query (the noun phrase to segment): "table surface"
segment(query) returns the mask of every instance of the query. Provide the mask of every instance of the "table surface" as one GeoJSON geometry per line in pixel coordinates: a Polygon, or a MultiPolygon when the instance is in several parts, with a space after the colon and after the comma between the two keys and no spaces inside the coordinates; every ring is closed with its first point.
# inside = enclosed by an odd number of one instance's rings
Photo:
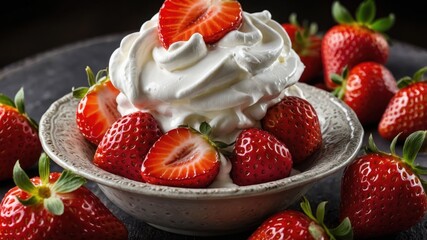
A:
{"type": "MultiPolygon", "coordinates": [[[[27,112],[38,121],[50,105],[59,98],[70,92],[72,87],[87,86],[86,75],[84,70],[87,65],[96,70],[108,66],[109,57],[114,50],[119,47],[120,41],[125,34],[118,34],[98,38],[74,44],[29,58],[10,65],[0,71],[0,92],[12,97],[22,85],[25,89],[26,105],[27,112]]],[[[87,185],[119,219],[123,221],[129,230],[129,239],[174,239],[179,240],[200,238],[193,236],[186,236],[169,233],[155,228],[130,216],[113,205],[93,182],[89,182],[87,185]]],[[[427,50],[399,42],[394,42],[391,47],[390,58],[386,65],[397,79],[407,75],[411,75],[417,70],[427,64],[427,50]]],[[[326,217],[328,218],[327,222],[332,225],[337,223],[341,172],[340,172],[321,181],[312,187],[306,195],[310,200],[313,206],[324,200],[328,201],[326,217]]],[[[427,239],[427,215],[421,222],[410,229],[393,236],[388,236],[383,239],[427,239]]],[[[365,129],[365,135],[364,142],[366,143],[368,136],[372,133],[380,149],[387,150],[389,143],[380,138],[374,127],[365,129]]],[[[252,231],[232,235],[217,237],[206,237],[202,239],[246,239],[252,231]]],[[[13,181],[0,181],[0,199],[9,189],[14,186],[13,181]]],[[[427,161],[427,154],[419,154],[418,160],[423,166],[427,161]]],[[[37,169],[35,165],[28,173],[30,177],[37,175],[37,169]]],[[[52,162],[52,170],[61,171],[60,167],[52,162]]],[[[291,208],[298,209],[298,205],[294,204],[291,208]]],[[[398,153],[402,147],[398,146],[398,153]]]]}

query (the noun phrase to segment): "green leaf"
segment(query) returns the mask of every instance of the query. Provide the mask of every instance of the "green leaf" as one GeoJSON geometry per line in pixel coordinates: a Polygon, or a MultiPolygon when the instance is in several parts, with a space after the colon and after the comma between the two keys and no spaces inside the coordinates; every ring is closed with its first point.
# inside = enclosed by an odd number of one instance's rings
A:
{"type": "Polygon", "coordinates": [[[301,32],[302,31],[297,31],[295,37],[297,43],[301,45],[304,45],[305,39],[305,38],[301,32]]]}
{"type": "Polygon", "coordinates": [[[424,80],[422,79],[424,75],[427,71],[427,66],[424,67],[420,69],[416,72],[415,73],[413,76],[413,81],[415,82],[419,82],[420,80],[424,80]]]}
{"type": "Polygon", "coordinates": [[[211,136],[210,135],[212,131],[212,128],[211,127],[208,123],[204,121],[204,122],[201,123],[199,129],[202,134],[207,136],[211,136]]]}
{"type": "Polygon", "coordinates": [[[45,199],[44,200],[44,206],[46,210],[54,215],[62,215],[64,212],[64,206],[62,201],[59,197],[53,196],[52,197],[45,199]]]}
{"type": "Polygon", "coordinates": [[[319,224],[323,225],[324,221],[325,211],[325,207],[327,203],[328,202],[324,201],[322,202],[317,206],[316,213],[316,217],[319,224]]]}
{"type": "Polygon", "coordinates": [[[74,98],[81,99],[85,97],[89,89],[90,88],[84,87],[77,87],[79,88],[74,88],[72,89],[72,93],[74,98]]]}
{"type": "Polygon", "coordinates": [[[16,93],[14,101],[16,107],[21,114],[24,114],[25,112],[24,95],[24,89],[21,87],[17,93],[16,93]]]}
{"type": "Polygon", "coordinates": [[[39,203],[40,203],[40,198],[39,198],[36,196],[32,196],[29,198],[24,200],[18,197],[17,198],[20,203],[25,206],[33,206],[39,203]]]}
{"type": "Polygon", "coordinates": [[[303,200],[300,204],[300,206],[304,213],[312,220],[316,222],[317,222],[317,220],[313,215],[312,210],[310,204],[308,200],[305,196],[303,196],[303,200]]]}
{"type": "Polygon", "coordinates": [[[401,134],[400,132],[392,141],[390,145],[390,151],[392,155],[396,156],[395,147],[399,137],[401,134]]]}
{"type": "Polygon", "coordinates": [[[368,152],[379,153],[380,151],[376,145],[373,139],[373,138],[372,134],[370,134],[368,142],[367,152],[368,150],[368,152]]]}
{"type": "Polygon", "coordinates": [[[416,166],[413,168],[416,174],[419,175],[426,175],[427,173],[427,167],[420,166],[416,166]]]}
{"type": "Polygon", "coordinates": [[[44,153],[42,153],[39,159],[39,174],[43,185],[45,185],[49,183],[50,167],[50,160],[46,154],[44,153]]]}
{"type": "Polygon", "coordinates": [[[333,83],[337,84],[338,85],[342,85],[342,84],[344,80],[345,79],[341,76],[337,74],[333,73],[330,76],[331,79],[333,83]]]}
{"type": "Polygon", "coordinates": [[[367,0],[361,3],[356,11],[356,18],[359,23],[363,23],[368,24],[372,22],[375,18],[376,12],[376,7],[374,1],[370,0],[367,0]]]}
{"type": "Polygon", "coordinates": [[[89,86],[92,86],[96,84],[96,80],[95,76],[93,72],[89,66],[88,65],[85,69],[87,76],[89,86]]]}
{"type": "Polygon", "coordinates": [[[422,146],[426,137],[427,131],[417,131],[409,135],[405,141],[403,148],[403,159],[412,166],[416,158],[418,153],[422,146]]]}
{"type": "Polygon", "coordinates": [[[228,147],[234,144],[234,141],[232,144],[228,144],[221,141],[213,141],[214,145],[215,143],[216,148],[223,149],[228,147]]]}
{"type": "Polygon", "coordinates": [[[7,96],[1,93],[0,94],[0,104],[2,104],[16,108],[15,103],[7,96]]]}
{"type": "Polygon", "coordinates": [[[370,29],[371,29],[378,32],[384,32],[388,30],[393,26],[395,21],[395,17],[394,14],[390,14],[388,17],[382,18],[379,19],[375,21],[370,25],[370,29]]]}
{"type": "Polygon", "coordinates": [[[332,14],[336,22],[340,23],[341,24],[347,24],[355,22],[353,18],[347,9],[338,2],[334,2],[332,6],[332,14]]]}
{"type": "Polygon", "coordinates": [[[28,118],[27,119],[32,127],[37,131],[38,131],[38,125],[37,121],[36,121],[30,117],[26,114],[24,115],[28,118]]]}
{"type": "Polygon", "coordinates": [[[96,79],[95,77],[96,82],[105,81],[107,78],[108,80],[108,68],[104,69],[103,69],[97,72],[99,73],[96,74],[96,79]]]}
{"type": "Polygon", "coordinates": [[[318,29],[318,25],[315,23],[311,23],[309,29],[308,33],[310,34],[308,35],[315,35],[317,33],[318,29]]]}
{"type": "Polygon", "coordinates": [[[353,232],[352,228],[351,223],[348,217],[346,217],[340,224],[340,225],[333,229],[331,229],[329,230],[331,234],[339,239],[344,240],[352,240],[353,238],[353,232]]]}
{"type": "Polygon", "coordinates": [[[342,71],[341,75],[342,73],[342,78],[345,79],[347,79],[349,74],[349,69],[347,65],[343,67],[342,71]]]}
{"type": "Polygon", "coordinates": [[[86,181],[83,177],[79,176],[68,170],[64,170],[61,175],[59,179],[56,181],[52,187],[52,191],[56,193],[67,193],[72,192],[80,187],[84,184],[86,183],[86,181]]]}
{"type": "Polygon", "coordinates": [[[299,24],[297,20],[297,14],[295,13],[291,13],[289,16],[289,23],[293,24],[294,25],[299,26],[299,24]]]}
{"type": "Polygon", "coordinates": [[[19,161],[17,161],[14,166],[13,171],[13,179],[16,185],[22,190],[32,195],[36,195],[37,193],[37,189],[34,185],[30,180],[28,176],[20,166],[19,161]]]}
{"type": "Polygon", "coordinates": [[[411,77],[407,76],[402,78],[397,82],[397,85],[400,90],[401,89],[406,87],[412,84],[413,83],[413,79],[412,81],[411,77]]]}

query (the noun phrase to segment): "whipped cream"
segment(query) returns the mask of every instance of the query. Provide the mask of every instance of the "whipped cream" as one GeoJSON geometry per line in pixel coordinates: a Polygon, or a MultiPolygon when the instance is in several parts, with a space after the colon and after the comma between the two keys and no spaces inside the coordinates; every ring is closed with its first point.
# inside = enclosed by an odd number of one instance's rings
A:
{"type": "Polygon", "coordinates": [[[157,31],[158,15],[143,24],[140,31],[126,36],[122,41],[120,47],[112,55],[108,66],[113,85],[121,91],[117,99],[119,112],[124,115],[137,111],[150,112],[158,121],[164,131],[171,130],[179,125],[186,124],[198,129],[200,123],[206,120],[213,128],[213,138],[232,143],[243,128],[258,127],[268,108],[279,101],[285,89],[293,84],[299,79],[304,67],[296,53],[291,48],[291,43],[287,34],[279,24],[271,19],[271,14],[267,11],[251,14],[244,12],[242,25],[239,29],[229,32],[217,44],[207,45],[200,34],[196,33],[187,41],[176,42],[167,49],[163,48],[159,40],[157,31]]]}

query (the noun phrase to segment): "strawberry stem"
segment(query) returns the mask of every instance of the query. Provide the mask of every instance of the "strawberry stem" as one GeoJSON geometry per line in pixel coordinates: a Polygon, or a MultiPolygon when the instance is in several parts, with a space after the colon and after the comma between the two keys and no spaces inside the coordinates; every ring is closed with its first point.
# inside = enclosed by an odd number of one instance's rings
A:
{"type": "Polygon", "coordinates": [[[59,178],[53,185],[49,182],[50,172],[50,160],[44,152],[40,157],[39,162],[39,173],[41,181],[41,184],[36,186],[32,183],[28,176],[20,166],[19,161],[16,162],[13,171],[13,179],[16,185],[22,190],[26,192],[31,196],[27,199],[16,198],[25,206],[32,206],[42,204],[46,210],[55,215],[61,215],[64,211],[64,206],[62,201],[57,194],[73,192],[87,182],[85,179],[75,174],[68,170],[63,171],[63,172],[59,178]]]}
{"type": "Polygon", "coordinates": [[[325,209],[327,202],[325,201],[321,202],[318,206],[316,210],[316,217],[313,215],[310,204],[306,197],[303,197],[303,201],[299,204],[301,208],[306,215],[318,225],[319,225],[324,229],[320,229],[314,225],[310,224],[309,229],[310,234],[312,235],[314,239],[319,239],[320,235],[319,234],[323,231],[327,233],[331,240],[339,239],[346,240],[353,239],[353,233],[350,220],[346,218],[341,222],[339,226],[333,229],[329,229],[324,223],[325,209]]]}
{"type": "Polygon", "coordinates": [[[340,24],[356,24],[378,32],[384,32],[390,29],[393,25],[395,21],[395,16],[392,14],[386,17],[375,20],[376,12],[376,6],[374,0],[364,0],[358,7],[356,11],[356,21],[352,16],[347,9],[338,2],[334,2],[332,6],[332,14],[336,22],[340,24]]]}

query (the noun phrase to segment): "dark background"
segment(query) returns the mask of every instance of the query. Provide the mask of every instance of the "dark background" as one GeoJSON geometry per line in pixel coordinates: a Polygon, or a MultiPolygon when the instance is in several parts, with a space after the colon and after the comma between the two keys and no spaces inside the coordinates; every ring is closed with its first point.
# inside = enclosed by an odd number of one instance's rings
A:
{"type": "MultiPolygon", "coordinates": [[[[15,0],[13,1],[3,1],[0,6],[0,68],[17,61],[59,47],[99,36],[103,36],[115,33],[138,31],[143,22],[152,17],[159,9],[164,0],[151,0],[103,1],[95,0],[91,1],[73,0],[58,1],[48,0],[15,0]]],[[[377,0],[377,17],[383,17],[392,12],[396,14],[396,24],[388,33],[392,39],[409,43],[427,49],[427,20],[426,13],[427,1],[408,0],[404,1],[377,0]]],[[[272,14],[273,18],[279,22],[285,22],[291,12],[296,12],[301,20],[306,19],[310,21],[316,21],[319,25],[319,29],[324,32],[334,24],[330,11],[333,0],[239,0],[244,10],[248,12],[262,11],[267,8],[272,14]]],[[[360,1],[342,0],[341,2],[353,13],[360,1]]]]}

